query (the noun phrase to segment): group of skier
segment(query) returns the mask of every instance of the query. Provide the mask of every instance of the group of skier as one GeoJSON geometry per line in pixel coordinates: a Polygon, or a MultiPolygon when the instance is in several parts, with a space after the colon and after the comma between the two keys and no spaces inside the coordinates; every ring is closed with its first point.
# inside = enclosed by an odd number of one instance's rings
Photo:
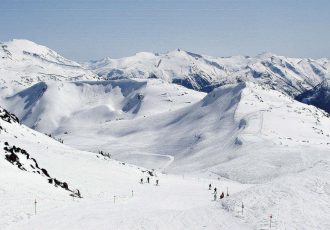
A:
{"type": "MultiPolygon", "coordinates": [[[[213,195],[214,197],[214,202],[217,198],[217,189],[218,188],[214,187],[213,195]]],[[[220,196],[219,197],[220,200],[224,198],[225,196],[224,192],[221,192],[220,196]]],[[[155,184],[157,187],[159,184],[159,179],[156,179],[155,184]]],[[[147,183],[149,184],[150,182],[150,177],[147,177],[146,182],[147,183]]],[[[208,190],[211,190],[212,188],[212,184],[209,184],[209,186],[208,190]]],[[[143,178],[141,178],[140,181],[141,184],[145,183],[144,182],[143,178]]],[[[226,196],[229,196],[228,189],[227,187],[227,192],[226,196]]]]}
{"type": "MultiPolygon", "coordinates": [[[[217,199],[217,189],[218,188],[214,187],[214,193],[213,191],[214,201],[217,199]]],[[[223,199],[225,195],[224,196],[224,192],[221,193],[219,198],[222,199],[223,199]]],[[[209,185],[209,190],[213,189],[212,188],[212,186],[210,183],[209,185]]],[[[228,190],[227,192],[227,196],[229,196],[228,190]]]]}
{"type": "MultiPolygon", "coordinates": [[[[156,179],[155,183],[157,183],[154,185],[158,186],[159,184],[159,179],[156,179]]],[[[150,177],[147,177],[147,180],[146,180],[149,185],[150,182],[150,177]]],[[[144,182],[143,178],[141,178],[140,181],[141,184],[145,183],[144,182]]]]}

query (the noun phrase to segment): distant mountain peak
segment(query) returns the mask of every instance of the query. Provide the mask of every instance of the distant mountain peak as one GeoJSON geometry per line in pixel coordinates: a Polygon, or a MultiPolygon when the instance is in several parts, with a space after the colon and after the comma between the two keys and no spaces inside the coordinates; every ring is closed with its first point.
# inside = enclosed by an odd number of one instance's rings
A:
{"type": "Polygon", "coordinates": [[[261,53],[256,56],[256,58],[265,59],[267,59],[272,57],[279,56],[273,53],[268,51],[265,51],[261,53]]]}
{"type": "Polygon", "coordinates": [[[179,84],[191,89],[208,92],[221,85],[235,83],[241,81],[251,81],[265,84],[289,95],[297,95],[313,87],[318,84],[330,75],[330,65],[326,62],[322,62],[317,60],[303,61],[305,59],[289,58],[269,52],[264,52],[254,57],[245,56],[217,57],[202,55],[180,49],[177,49],[163,54],[155,54],[142,52],[130,57],[115,59],[106,59],[87,63],[85,67],[92,70],[102,77],[110,79],[133,78],[148,79],[151,75],[155,78],[159,78],[169,82],[179,84]]]}
{"type": "Polygon", "coordinates": [[[18,86],[29,85],[36,82],[43,81],[49,81],[78,80],[78,79],[82,80],[95,79],[96,75],[89,70],[84,69],[81,65],[62,56],[53,50],[45,46],[37,44],[31,41],[23,39],[14,39],[10,41],[0,43],[0,81],[4,85],[9,82],[15,82],[18,86]]]}

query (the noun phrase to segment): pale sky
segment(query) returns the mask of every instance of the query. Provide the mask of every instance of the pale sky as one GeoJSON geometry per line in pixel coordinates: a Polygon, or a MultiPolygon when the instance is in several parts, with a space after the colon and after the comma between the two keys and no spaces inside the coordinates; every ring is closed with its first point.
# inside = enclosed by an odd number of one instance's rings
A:
{"type": "Polygon", "coordinates": [[[216,56],[245,55],[255,55],[265,51],[292,57],[330,58],[330,0],[188,0],[76,0],[0,0],[0,41],[6,41],[16,38],[28,39],[40,44],[46,45],[66,57],[78,61],[94,60],[109,56],[115,58],[132,55],[139,51],[164,52],[178,48],[198,53],[216,56]]]}

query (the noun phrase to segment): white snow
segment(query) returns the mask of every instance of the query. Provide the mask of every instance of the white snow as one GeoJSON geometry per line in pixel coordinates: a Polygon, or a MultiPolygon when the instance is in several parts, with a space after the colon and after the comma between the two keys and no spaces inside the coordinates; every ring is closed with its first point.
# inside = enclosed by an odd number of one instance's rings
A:
{"type": "Polygon", "coordinates": [[[3,104],[11,111],[21,118],[23,123],[41,132],[46,133],[62,134],[66,131],[71,133],[71,129],[79,129],[83,127],[90,127],[118,120],[123,120],[148,116],[178,109],[194,103],[202,98],[206,94],[190,90],[178,85],[170,84],[158,79],[151,79],[147,81],[121,80],[116,81],[54,82],[42,82],[9,97],[3,100],[3,104]]]}
{"type": "MultiPolygon", "coordinates": [[[[318,215],[321,211],[325,213],[329,212],[329,147],[330,121],[328,115],[314,107],[297,102],[284,94],[252,83],[240,83],[219,88],[210,93],[201,100],[183,107],[178,106],[175,110],[156,113],[152,110],[145,110],[147,117],[128,113],[126,119],[91,124],[76,120],[68,121],[70,132],[58,136],[71,146],[96,152],[100,150],[110,153],[112,158],[142,166],[156,170],[162,186],[141,185],[137,182],[143,174],[136,166],[123,165],[113,160],[97,158],[94,154],[75,150],[56,143],[56,148],[49,143],[44,147],[34,147],[29,143],[32,137],[28,137],[19,144],[34,153],[40,164],[56,177],[68,181],[70,185],[80,189],[84,198],[69,205],[70,197],[56,195],[56,201],[47,203],[44,213],[39,217],[31,218],[24,214],[23,222],[13,226],[14,230],[28,227],[32,229],[52,223],[53,229],[62,229],[70,226],[74,229],[95,227],[102,229],[112,226],[123,229],[165,229],[169,226],[174,229],[190,228],[199,229],[205,226],[209,229],[223,228],[236,229],[250,228],[255,229],[266,229],[269,223],[269,214],[273,215],[273,229],[327,229],[330,223],[325,215],[318,215]],[[229,187],[230,196],[221,201],[212,202],[212,194],[206,190],[208,183],[216,184],[221,191],[229,187]],[[245,203],[245,215],[240,213],[241,202],[245,203]],[[113,195],[119,196],[118,203],[113,204],[113,195]],[[131,198],[132,188],[135,195],[131,198]]],[[[73,85],[108,85],[108,82],[84,83],[66,83],[73,85]]],[[[116,82],[122,89],[117,92],[125,92],[126,80],[116,82]]],[[[163,84],[156,80],[149,80],[155,84],[163,84]]],[[[142,82],[143,88],[150,83],[142,82]]],[[[120,112],[123,107],[115,106],[120,112]]],[[[30,195],[29,206],[33,199],[30,195]]],[[[47,199],[41,196],[41,202],[47,199]]],[[[163,97],[157,97],[153,100],[158,100],[163,97]]]]}
{"type": "MultiPolygon", "coordinates": [[[[229,214],[220,208],[220,202],[213,202],[212,191],[207,190],[208,183],[213,183],[223,190],[228,186],[233,194],[249,186],[225,180],[205,179],[186,176],[172,176],[156,172],[157,177],[152,177],[150,184],[140,184],[139,181],[142,176],[146,182],[147,174],[142,172],[142,168],[122,163],[90,153],[78,151],[61,144],[43,135],[17,124],[10,124],[0,120],[1,126],[7,130],[5,134],[2,130],[0,144],[2,148],[4,141],[25,149],[37,160],[39,165],[46,168],[50,174],[59,179],[65,180],[73,187],[80,189],[83,199],[72,199],[68,192],[47,183],[47,179],[31,172],[21,171],[2,157],[0,158],[1,180],[0,189],[1,193],[0,226],[5,229],[109,229],[109,227],[118,229],[166,229],[170,226],[174,229],[190,228],[195,229],[203,228],[212,229],[220,228],[225,229],[245,229],[245,226],[229,214]],[[37,215],[34,214],[34,203],[37,199],[37,215]],[[159,186],[155,186],[156,178],[160,181],[159,186]]],[[[1,147],[1,157],[5,154],[1,147]]]]}
{"type": "Polygon", "coordinates": [[[6,90],[10,93],[17,91],[17,89],[22,89],[30,85],[40,81],[86,80],[96,79],[97,77],[94,73],[85,69],[79,64],[73,61],[67,59],[61,56],[54,51],[46,47],[27,40],[15,39],[13,41],[0,43],[0,84],[1,91],[6,90]]]}
{"type": "Polygon", "coordinates": [[[244,80],[267,84],[272,86],[273,88],[291,95],[296,95],[307,89],[311,88],[330,76],[329,60],[325,59],[315,60],[311,59],[289,58],[269,53],[260,54],[255,57],[243,56],[221,57],[213,57],[205,55],[196,54],[178,49],[164,54],[142,53],[138,53],[134,56],[117,59],[106,58],[98,61],[92,61],[84,64],[85,67],[94,71],[99,75],[109,79],[126,78],[140,78],[145,79],[151,77],[156,77],[169,82],[173,82],[187,86],[191,88],[208,92],[213,88],[223,84],[233,83],[244,80]]]}
{"type": "Polygon", "coordinates": [[[270,215],[272,215],[272,229],[330,229],[330,195],[330,115],[312,106],[300,103],[289,96],[311,87],[328,77],[329,61],[325,59],[316,60],[289,58],[265,53],[252,58],[241,56],[218,58],[177,50],[165,54],[139,53],[134,56],[115,60],[110,58],[88,64],[88,68],[113,80],[91,81],[96,75],[73,61],[67,60],[48,48],[25,40],[16,40],[6,43],[1,43],[0,58],[0,102],[1,106],[16,114],[23,124],[14,122],[10,123],[1,118],[6,112],[0,107],[0,229],[270,229],[270,215]],[[197,74],[210,84],[227,83],[207,94],[189,89],[172,83],[173,79],[187,79],[196,88],[203,85],[196,79],[197,74]],[[40,168],[46,169],[51,177],[67,183],[72,191],[79,189],[82,199],[70,197],[71,192],[48,182],[48,177],[32,167],[31,158],[35,159],[40,168]],[[18,158],[26,171],[6,160],[7,151],[5,142],[28,151],[30,158],[18,153],[18,158]],[[208,190],[209,183],[218,188],[217,200],[213,201],[213,190],[208,190]],[[150,183],[139,184],[142,177],[145,183],[148,176],[148,170],[154,173],[150,183]],[[41,133],[51,133],[55,139],[64,139],[63,144],[41,133]],[[220,192],[227,193],[227,187],[230,195],[219,201],[220,192]],[[37,200],[37,215],[34,214],[34,204],[37,200]],[[237,77],[248,82],[236,83],[237,77]],[[155,187],[156,178],[161,183],[155,187]],[[104,155],[97,153],[102,150],[104,155]]]}

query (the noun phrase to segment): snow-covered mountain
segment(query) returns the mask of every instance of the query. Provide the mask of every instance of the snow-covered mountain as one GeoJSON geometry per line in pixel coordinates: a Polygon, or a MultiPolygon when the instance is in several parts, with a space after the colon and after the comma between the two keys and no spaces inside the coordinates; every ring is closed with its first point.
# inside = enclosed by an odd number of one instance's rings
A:
{"type": "Polygon", "coordinates": [[[267,53],[253,57],[239,57],[217,58],[178,50],[163,54],[140,53],[132,57],[117,59],[109,59],[88,63],[84,67],[60,56],[48,48],[23,40],[1,43],[0,58],[0,164],[0,229],[106,229],[110,226],[117,229],[269,229],[269,215],[273,216],[272,229],[329,229],[330,223],[326,213],[330,212],[330,191],[329,187],[330,169],[330,115],[308,103],[322,107],[327,102],[330,63],[327,59],[314,60],[288,58],[267,53]],[[211,202],[214,196],[207,188],[209,183],[230,195],[219,201],[211,202]],[[36,199],[38,203],[38,215],[34,215],[33,205],[36,199]],[[139,184],[141,177],[145,181],[148,176],[152,183],[139,184]],[[156,179],[160,180],[160,186],[155,186],[156,179]],[[298,99],[308,104],[293,99],[298,95],[298,99]],[[317,104],[320,99],[324,104],[317,104]]]}
{"type": "Polygon", "coordinates": [[[307,104],[310,104],[322,109],[327,112],[330,113],[330,80],[325,80],[312,89],[311,89],[297,96],[296,99],[297,100],[307,104]]]}
{"type": "Polygon", "coordinates": [[[327,159],[330,142],[330,120],[327,114],[313,107],[298,102],[285,95],[274,90],[265,89],[261,86],[250,83],[239,83],[241,84],[222,87],[212,92],[198,102],[180,109],[150,116],[133,119],[115,120],[91,125],[81,124],[75,124],[75,129],[71,128],[69,133],[60,135],[68,144],[77,148],[96,151],[102,149],[112,154],[114,158],[148,167],[164,168],[169,172],[176,173],[210,171],[227,178],[247,183],[259,183],[279,176],[297,172],[313,166],[318,160],[327,159]],[[310,151],[318,153],[310,155],[310,151]]]}
{"type": "Polygon", "coordinates": [[[6,99],[6,106],[17,114],[23,123],[43,133],[50,133],[64,140],[65,143],[82,150],[95,151],[104,150],[117,159],[148,167],[154,167],[177,173],[211,171],[225,177],[247,183],[255,183],[303,169],[312,165],[326,154],[330,145],[330,118],[323,111],[301,103],[282,93],[254,83],[242,83],[220,87],[207,95],[156,79],[137,81],[125,80],[89,82],[55,83],[51,84],[39,83],[6,99]],[[307,152],[315,151],[321,154],[314,158],[310,156],[308,161],[300,159],[302,145],[307,152]]]}
{"type": "Polygon", "coordinates": [[[14,39],[13,41],[0,43],[0,79],[1,89],[8,88],[9,91],[13,86],[22,88],[41,81],[48,81],[79,80],[96,79],[96,75],[92,72],[83,68],[81,65],[73,61],[64,58],[54,51],[46,47],[27,40],[14,39]]]}
{"type": "Polygon", "coordinates": [[[73,129],[76,130],[80,125],[91,127],[116,121],[150,116],[156,114],[181,108],[200,100],[206,93],[194,91],[178,85],[170,84],[160,80],[153,79],[148,81],[123,80],[105,81],[86,81],[64,82],[40,82],[26,89],[6,98],[3,102],[9,110],[19,116],[23,123],[30,127],[43,133],[62,134],[73,129]]]}
{"type": "Polygon", "coordinates": [[[130,57],[115,59],[107,58],[97,61],[92,61],[84,65],[102,77],[110,79],[127,78],[158,78],[175,83],[197,90],[208,92],[221,85],[243,81],[250,81],[267,84],[276,89],[291,95],[297,95],[315,86],[325,79],[330,78],[330,61],[326,59],[313,60],[309,59],[289,58],[268,53],[264,53],[254,57],[242,56],[224,57],[220,58],[197,54],[178,49],[164,54],[158,54],[142,52],[130,57]]]}
{"type": "MultiPolygon", "coordinates": [[[[0,220],[13,229],[57,228],[88,229],[106,229],[110,223],[117,228],[123,229],[156,228],[165,229],[200,228],[204,226],[210,229],[263,229],[269,224],[269,214],[273,215],[273,229],[327,229],[330,223],[326,215],[319,215],[320,211],[329,212],[329,169],[330,120],[327,114],[315,107],[303,104],[280,92],[252,83],[241,83],[220,87],[201,99],[170,111],[166,109],[161,112],[145,110],[148,116],[138,115],[144,106],[148,106],[147,96],[158,96],[145,93],[141,108],[136,115],[129,114],[123,119],[107,121],[98,120],[99,124],[67,119],[69,131],[55,137],[74,147],[97,151],[102,150],[108,154],[101,155],[75,150],[15,122],[15,116],[8,115],[14,122],[0,121],[4,131],[0,136],[3,148],[0,160],[2,175],[0,187],[4,205],[0,209],[2,216],[7,217],[0,220]],[[45,175],[23,170],[6,160],[5,143],[24,150],[37,161],[39,168],[45,168],[50,176],[67,183],[70,189],[79,189],[83,200],[71,201],[69,192],[48,183],[45,175]],[[138,184],[139,179],[148,175],[127,162],[154,168],[161,183],[161,187],[138,184]],[[228,186],[230,196],[221,201],[211,202],[213,195],[206,189],[209,182],[225,193],[228,186]],[[33,217],[32,205],[36,195],[41,206],[41,216],[33,217]],[[109,159],[109,157],[124,160],[125,164],[109,159]],[[243,215],[240,208],[243,201],[245,206],[243,215]],[[166,176],[160,171],[177,174],[166,176]],[[15,201],[24,199],[18,207],[15,201]],[[21,187],[20,191],[15,190],[15,185],[21,187]],[[107,212],[107,219],[101,216],[107,212]]],[[[152,79],[144,83],[125,80],[120,80],[113,82],[67,83],[59,89],[51,84],[41,97],[45,97],[48,89],[59,90],[56,96],[63,95],[66,87],[83,87],[91,88],[108,86],[110,92],[119,94],[110,98],[120,98],[128,85],[141,84],[150,92],[153,86],[164,88],[159,80],[152,79]]],[[[114,111],[122,111],[121,102],[114,106],[114,111]]],[[[156,97],[153,103],[160,99],[156,97]]]]}

